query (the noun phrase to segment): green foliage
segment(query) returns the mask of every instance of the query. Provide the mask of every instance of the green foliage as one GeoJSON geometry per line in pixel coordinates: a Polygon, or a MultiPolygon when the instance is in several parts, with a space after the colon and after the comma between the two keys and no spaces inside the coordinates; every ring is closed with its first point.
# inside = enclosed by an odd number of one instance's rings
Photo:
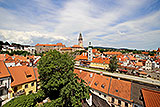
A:
{"type": "Polygon", "coordinates": [[[42,57],[38,63],[38,68],[40,76],[39,76],[41,88],[43,90],[47,97],[49,97],[52,101],[52,102],[45,104],[48,106],[55,106],[55,104],[60,106],[72,106],[79,105],[80,107],[82,99],[87,98],[88,98],[89,94],[89,87],[84,85],[84,81],[78,82],[77,79],[80,79],[73,73],[74,67],[74,62],[71,56],[70,56],[66,53],[62,54],[59,52],[55,50],[51,51],[49,51],[46,55],[42,57]]]}
{"type": "Polygon", "coordinates": [[[116,56],[114,56],[110,61],[109,65],[111,73],[112,72],[116,71],[116,70],[118,66],[117,62],[118,64],[118,62],[116,58],[116,56]]]}
{"type": "Polygon", "coordinates": [[[10,51],[12,52],[6,51],[1,51],[0,54],[10,54],[8,55],[13,56],[14,54],[17,55],[24,55],[22,56],[30,55],[30,53],[26,51],[22,51],[16,50],[18,51],[10,51]]]}
{"type": "Polygon", "coordinates": [[[39,90],[38,92],[34,94],[35,93],[30,94],[26,96],[27,95],[22,95],[18,97],[13,99],[4,105],[2,106],[5,107],[33,107],[38,103],[36,102],[44,101],[42,100],[46,98],[45,95],[42,90],[39,90]]]}

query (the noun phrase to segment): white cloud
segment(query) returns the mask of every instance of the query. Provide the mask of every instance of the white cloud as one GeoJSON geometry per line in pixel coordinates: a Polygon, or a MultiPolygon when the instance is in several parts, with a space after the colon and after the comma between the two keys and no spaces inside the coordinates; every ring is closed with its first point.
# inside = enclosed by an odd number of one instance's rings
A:
{"type": "MultiPolygon", "coordinates": [[[[7,40],[19,42],[24,43],[29,43],[36,44],[33,38],[41,38],[39,37],[46,38],[50,38],[49,42],[56,40],[62,40],[69,46],[77,43],[78,32],[82,32],[84,35],[84,45],[87,46],[89,41],[92,41],[94,45],[110,46],[131,47],[139,47],[138,45],[140,42],[143,43],[142,48],[147,46],[148,43],[152,42],[147,40],[150,38],[149,34],[154,35],[154,38],[158,38],[159,30],[156,29],[156,32],[154,32],[153,28],[160,28],[160,11],[151,13],[152,14],[142,16],[138,16],[137,13],[141,7],[148,5],[150,1],[146,0],[118,0],[112,1],[111,5],[109,1],[106,1],[106,4],[101,3],[97,4],[91,0],[70,0],[62,3],[61,6],[56,5],[55,1],[47,0],[43,1],[39,0],[35,0],[25,6],[21,6],[21,9],[19,11],[15,10],[11,10],[3,8],[0,8],[1,15],[0,16],[0,32],[1,36],[7,40]],[[135,40],[135,44],[126,42],[131,40],[135,40]],[[17,35],[15,38],[12,34],[17,35]],[[145,38],[144,40],[138,41],[143,38],[145,38]]],[[[158,40],[154,39],[154,43],[158,43],[158,40]]],[[[38,42],[43,42],[43,39],[42,40],[38,42]]]]}
{"type": "Polygon", "coordinates": [[[56,40],[67,40],[66,38],[61,36],[57,36],[56,34],[52,33],[41,33],[36,31],[28,32],[19,31],[11,30],[1,30],[0,28],[0,37],[1,37],[10,42],[13,42],[25,44],[32,44],[33,42],[33,37],[37,37],[42,38],[42,42],[43,40],[43,38],[50,38],[51,41],[56,40]]]}

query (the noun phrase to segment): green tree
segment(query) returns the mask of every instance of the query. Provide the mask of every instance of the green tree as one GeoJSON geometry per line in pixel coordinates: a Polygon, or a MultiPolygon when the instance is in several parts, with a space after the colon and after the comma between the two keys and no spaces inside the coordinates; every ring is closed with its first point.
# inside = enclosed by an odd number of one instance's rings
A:
{"type": "Polygon", "coordinates": [[[45,95],[49,97],[52,101],[51,103],[47,103],[47,106],[56,104],[63,106],[77,106],[81,106],[81,103],[84,98],[88,98],[89,96],[89,87],[85,85],[83,80],[79,79],[73,72],[74,68],[74,62],[71,56],[70,57],[67,53],[63,54],[55,50],[51,51],[49,51],[46,55],[41,58],[38,64],[38,68],[40,76],[39,76],[41,88],[44,91],[45,95]],[[82,82],[77,82],[79,81],[76,79],[78,79],[82,82]]]}
{"type": "Polygon", "coordinates": [[[115,56],[110,60],[109,67],[111,72],[117,71],[116,70],[118,66],[117,62],[118,62],[116,58],[116,56],[115,56]]]}

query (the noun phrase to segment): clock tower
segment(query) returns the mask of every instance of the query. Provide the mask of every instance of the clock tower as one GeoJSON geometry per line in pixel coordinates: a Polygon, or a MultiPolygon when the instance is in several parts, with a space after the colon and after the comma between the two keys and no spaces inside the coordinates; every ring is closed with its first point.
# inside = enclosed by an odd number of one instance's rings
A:
{"type": "Polygon", "coordinates": [[[82,47],[83,47],[83,41],[82,34],[80,33],[78,41],[78,45],[82,47]]]}

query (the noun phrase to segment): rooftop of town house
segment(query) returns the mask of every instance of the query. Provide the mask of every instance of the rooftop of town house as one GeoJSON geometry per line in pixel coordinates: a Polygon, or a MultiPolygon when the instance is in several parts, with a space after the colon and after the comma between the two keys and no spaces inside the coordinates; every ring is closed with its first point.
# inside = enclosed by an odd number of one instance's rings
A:
{"type": "Polygon", "coordinates": [[[141,91],[143,96],[144,102],[146,107],[159,107],[160,105],[160,91],[155,91],[147,89],[142,88],[141,91]]]}
{"type": "Polygon", "coordinates": [[[4,62],[0,60],[0,78],[7,77],[11,76],[10,75],[8,70],[4,62]]]}
{"type": "Polygon", "coordinates": [[[73,45],[72,48],[83,48],[81,46],[77,45],[73,45]]]}
{"type": "Polygon", "coordinates": [[[61,43],[53,44],[39,44],[39,43],[34,46],[61,46],[65,47],[66,46],[61,43]]]}
{"type": "Polygon", "coordinates": [[[92,58],[94,59],[90,62],[96,63],[109,64],[110,63],[110,59],[108,58],[103,58],[100,57],[96,58],[92,58]]]}
{"type": "Polygon", "coordinates": [[[111,78],[109,77],[97,74],[93,75],[95,76],[91,85],[91,89],[92,88],[96,90],[100,91],[106,94],[108,94],[109,87],[110,81],[111,78]]]}
{"type": "Polygon", "coordinates": [[[70,47],[65,47],[60,50],[72,50],[72,48],[70,47]]]}
{"type": "Polygon", "coordinates": [[[143,66],[143,63],[142,62],[139,62],[135,63],[135,66],[143,66]]]}
{"type": "Polygon", "coordinates": [[[119,97],[125,99],[129,101],[131,101],[131,82],[123,80],[120,80],[112,78],[109,91],[109,94],[113,95],[117,97],[119,97]]]}
{"type": "Polygon", "coordinates": [[[78,61],[81,60],[88,60],[88,57],[82,53],[81,55],[77,55],[75,59],[73,59],[78,61]]]}
{"type": "Polygon", "coordinates": [[[5,61],[6,57],[5,55],[7,54],[0,54],[0,60],[5,61]]]}
{"type": "Polygon", "coordinates": [[[11,84],[12,87],[15,86],[23,84],[28,82],[35,81],[36,80],[34,72],[32,67],[22,66],[17,66],[13,67],[8,67],[9,70],[12,76],[13,80],[13,82],[11,84]]]}
{"type": "Polygon", "coordinates": [[[103,54],[108,55],[119,55],[123,53],[119,52],[103,52],[103,54]]]}

